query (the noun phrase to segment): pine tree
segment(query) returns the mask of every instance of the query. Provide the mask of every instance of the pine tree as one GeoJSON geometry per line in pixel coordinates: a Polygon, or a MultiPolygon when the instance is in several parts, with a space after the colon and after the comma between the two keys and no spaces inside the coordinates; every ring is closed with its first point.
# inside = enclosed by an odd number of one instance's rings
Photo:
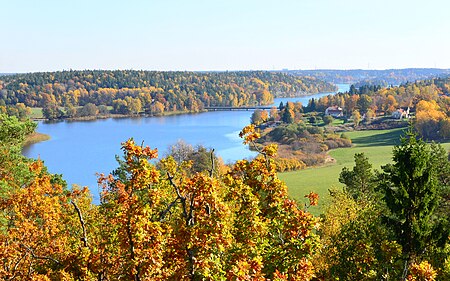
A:
{"type": "Polygon", "coordinates": [[[374,194],[375,179],[374,174],[372,170],[372,166],[369,162],[367,157],[363,153],[359,153],[354,155],[355,165],[353,169],[351,170],[346,167],[345,166],[340,174],[339,181],[345,185],[345,191],[356,200],[364,198],[372,197],[374,194]]]}
{"type": "Polygon", "coordinates": [[[398,241],[402,246],[406,266],[422,256],[428,247],[440,246],[448,236],[449,232],[446,228],[442,227],[442,220],[436,216],[437,207],[440,201],[441,186],[438,179],[438,174],[440,163],[439,159],[446,159],[439,155],[439,150],[427,144],[410,131],[401,141],[401,145],[395,147],[393,153],[393,163],[382,167],[384,173],[380,175],[381,179],[380,185],[386,205],[390,212],[386,217],[387,225],[393,228],[398,241]]]}

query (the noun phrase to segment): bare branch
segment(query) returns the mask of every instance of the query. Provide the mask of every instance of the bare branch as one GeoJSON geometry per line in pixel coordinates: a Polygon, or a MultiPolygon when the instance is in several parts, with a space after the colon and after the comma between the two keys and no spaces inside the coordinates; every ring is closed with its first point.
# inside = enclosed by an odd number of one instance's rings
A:
{"type": "Polygon", "coordinates": [[[72,200],[71,202],[75,209],[78,215],[79,220],[82,227],[83,236],[81,239],[82,242],[83,240],[83,245],[84,247],[88,247],[88,242],[86,232],[85,224],[81,211],[75,202],[75,201],[72,200]]]}
{"type": "Polygon", "coordinates": [[[164,221],[167,214],[170,213],[171,210],[174,205],[175,207],[175,205],[180,198],[178,197],[168,205],[166,209],[160,212],[159,222],[160,220],[160,222],[164,221]]]}
{"type": "Polygon", "coordinates": [[[186,205],[186,197],[182,196],[180,192],[178,187],[177,186],[173,181],[173,175],[172,177],[168,171],[167,173],[168,179],[170,183],[174,188],[176,192],[177,196],[177,200],[178,198],[180,200],[182,205],[184,219],[188,217],[186,205]]]}
{"type": "Polygon", "coordinates": [[[209,171],[210,177],[214,176],[213,175],[215,163],[214,158],[214,151],[216,150],[212,149],[211,152],[210,156],[211,160],[211,169],[209,171]]]}
{"type": "Polygon", "coordinates": [[[265,152],[258,147],[254,141],[251,141],[251,143],[253,147],[259,154],[263,155],[266,163],[266,167],[269,169],[270,168],[269,161],[269,157],[266,152],[265,152]]]}
{"type": "Polygon", "coordinates": [[[63,265],[59,261],[51,257],[45,256],[39,256],[34,253],[33,249],[32,249],[28,247],[23,244],[19,244],[23,247],[30,253],[32,257],[36,259],[47,260],[51,261],[59,265],[63,265]]]}
{"type": "Polygon", "coordinates": [[[186,219],[186,225],[189,226],[193,226],[195,224],[194,215],[194,206],[195,192],[193,192],[193,194],[191,196],[189,206],[189,215],[186,219]]]}

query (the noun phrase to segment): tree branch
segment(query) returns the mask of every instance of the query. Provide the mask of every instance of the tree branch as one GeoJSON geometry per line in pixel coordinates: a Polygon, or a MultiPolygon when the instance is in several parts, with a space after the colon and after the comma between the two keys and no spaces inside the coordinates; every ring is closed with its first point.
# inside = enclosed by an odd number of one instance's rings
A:
{"type": "Polygon", "coordinates": [[[34,253],[33,249],[32,249],[28,247],[23,244],[19,244],[23,247],[30,253],[32,257],[36,259],[47,260],[51,261],[59,265],[63,265],[59,261],[51,257],[45,256],[39,256],[34,253]]]}
{"type": "Polygon", "coordinates": [[[214,176],[213,175],[215,163],[214,162],[214,149],[212,149],[211,152],[210,156],[211,160],[211,169],[209,171],[210,177],[214,176]]]}
{"type": "Polygon", "coordinates": [[[160,212],[159,221],[162,222],[164,221],[167,214],[170,213],[171,209],[177,202],[180,198],[178,197],[170,203],[165,210],[164,210],[160,212]]]}
{"type": "Polygon", "coordinates": [[[193,211],[194,213],[194,207],[195,191],[191,196],[189,206],[189,214],[187,218],[186,219],[186,225],[189,226],[193,226],[195,223],[194,216],[193,211]]]}
{"type": "Polygon", "coordinates": [[[182,196],[178,188],[174,182],[173,181],[173,175],[172,177],[168,171],[167,173],[168,179],[170,183],[174,188],[177,195],[177,199],[179,199],[180,200],[182,205],[184,219],[188,217],[186,205],[186,197],[182,196]]]}
{"type": "Polygon", "coordinates": [[[75,202],[75,201],[72,200],[71,202],[75,209],[78,215],[79,220],[82,228],[83,236],[81,239],[82,242],[83,240],[83,245],[84,247],[88,247],[88,242],[86,232],[85,224],[81,211],[75,202]]]}

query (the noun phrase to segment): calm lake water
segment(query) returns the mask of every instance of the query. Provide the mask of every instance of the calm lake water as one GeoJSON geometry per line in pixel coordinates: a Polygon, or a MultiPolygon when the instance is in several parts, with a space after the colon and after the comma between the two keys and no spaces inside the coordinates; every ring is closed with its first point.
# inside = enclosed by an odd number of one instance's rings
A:
{"type": "MultiPolygon", "coordinates": [[[[99,191],[96,181],[96,173],[109,173],[117,167],[115,155],[121,155],[120,144],[132,136],[139,145],[143,141],[152,148],[158,148],[160,157],[164,155],[168,146],[175,143],[181,139],[193,145],[201,144],[206,147],[214,148],[217,154],[227,163],[240,159],[252,157],[256,154],[243,145],[238,135],[239,131],[250,122],[252,111],[218,111],[196,114],[189,114],[172,116],[141,118],[122,118],[72,122],[66,121],[54,123],[39,122],[37,131],[51,136],[51,140],[24,147],[23,154],[31,158],[40,158],[46,165],[51,173],[63,174],[63,178],[67,181],[69,185],[76,184],[89,187],[94,196],[94,201],[98,202],[99,191]]],[[[307,97],[291,98],[276,98],[273,105],[278,106],[280,102],[299,101],[306,106],[310,98],[318,98],[330,93],[323,93],[307,97]]],[[[349,90],[349,85],[343,84],[339,86],[339,91],[349,90]]]]}

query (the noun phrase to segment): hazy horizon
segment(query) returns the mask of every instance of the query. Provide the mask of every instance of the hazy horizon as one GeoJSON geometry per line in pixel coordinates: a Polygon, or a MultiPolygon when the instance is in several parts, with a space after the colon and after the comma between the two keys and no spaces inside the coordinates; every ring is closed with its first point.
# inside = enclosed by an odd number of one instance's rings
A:
{"type": "Polygon", "coordinates": [[[355,69],[357,68],[351,69],[245,69],[247,70],[242,69],[220,70],[166,70],[144,69],[126,69],[128,68],[120,69],[66,69],[43,71],[19,72],[0,72],[0,74],[24,74],[28,73],[51,72],[76,71],[121,71],[125,70],[138,71],[151,71],[174,72],[235,72],[258,71],[267,71],[271,72],[273,71],[277,72],[290,71],[380,71],[395,70],[418,69],[443,70],[450,70],[450,68],[419,68],[409,67],[407,68],[398,68],[376,69],[355,69]]]}

